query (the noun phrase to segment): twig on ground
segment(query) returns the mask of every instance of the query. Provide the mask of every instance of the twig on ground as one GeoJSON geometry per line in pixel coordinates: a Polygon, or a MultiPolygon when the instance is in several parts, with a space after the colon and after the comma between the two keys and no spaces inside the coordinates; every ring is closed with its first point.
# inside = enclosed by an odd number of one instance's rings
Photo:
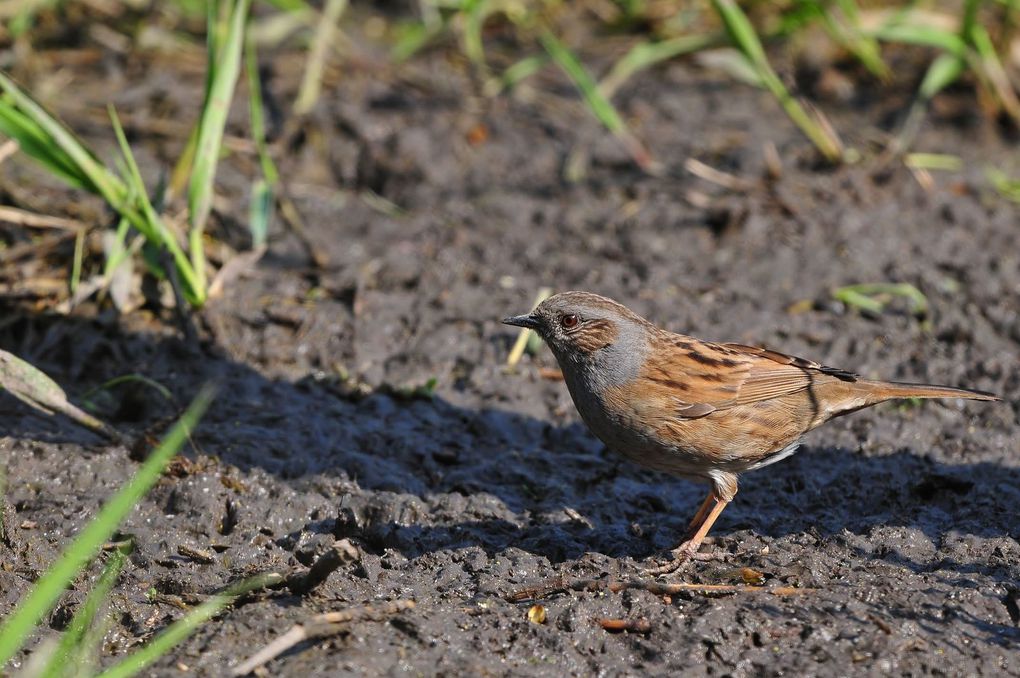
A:
{"type": "Polygon", "coordinates": [[[232,672],[233,677],[247,675],[296,645],[306,640],[331,636],[344,630],[349,623],[360,621],[379,621],[391,616],[415,608],[415,601],[408,599],[399,599],[383,605],[368,605],[314,616],[302,624],[297,624],[239,665],[232,672]]]}
{"type": "Polygon", "coordinates": [[[729,190],[740,192],[751,190],[754,186],[753,182],[747,180],[734,175],[712,167],[694,158],[688,158],[683,167],[690,173],[702,179],[721,186],[729,190]]]}
{"type": "Polygon", "coordinates": [[[210,552],[192,547],[184,544],[179,544],[177,548],[177,553],[182,556],[189,559],[202,564],[210,564],[216,561],[210,552]]]}
{"type": "Polygon", "coordinates": [[[0,206],[0,221],[2,221],[20,226],[55,229],[76,232],[88,228],[85,223],[77,220],[46,215],[8,206],[0,206]]]}
{"type": "Polygon", "coordinates": [[[644,617],[634,619],[602,618],[597,620],[598,624],[605,630],[611,632],[629,632],[646,634],[651,632],[651,623],[644,617]]]}
{"type": "Polygon", "coordinates": [[[658,595],[672,595],[684,592],[711,594],[744,593],[766,593],[778,596],[794,595],[813,591],[816,589],[787,586],[775,587],[721,584],[677,583],[662,583],[650,580],[635,580],[567,579],[560,576],[510,593],[505,598],[510,602],[522,602],[540,599],[552,595],[568,591],[606,591],[617,593],[627,590],[643,590],[658,595]]]}

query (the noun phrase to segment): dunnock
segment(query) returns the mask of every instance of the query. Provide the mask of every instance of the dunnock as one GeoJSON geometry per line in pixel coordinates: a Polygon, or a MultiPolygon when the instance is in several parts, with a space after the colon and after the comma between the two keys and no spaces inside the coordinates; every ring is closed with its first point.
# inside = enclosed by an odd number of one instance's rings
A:
{"type": "Polygon", "coordinates": [[[737,492],[738,474],[771,464],[793,454],[802,435],[832,418],[891,399],[904,398],[958,398],[991,401],[1000,399],[989,393],[942,386],[864,380],[853,373],[770,350],[737,344],[716,344],[662,330],[613,300],[591,293],[573,291],[549,297],[530,314],[506,318],[503,323],[534,329],[547,343],[558,360],[574,404],[590,429],[611,449],[644,466],[683,477],[710,482],[713,487],[690,524],[685,540],[673,552],[673,562],[650,571],[666,573],[696,554],[709,529],[737,492]]]}

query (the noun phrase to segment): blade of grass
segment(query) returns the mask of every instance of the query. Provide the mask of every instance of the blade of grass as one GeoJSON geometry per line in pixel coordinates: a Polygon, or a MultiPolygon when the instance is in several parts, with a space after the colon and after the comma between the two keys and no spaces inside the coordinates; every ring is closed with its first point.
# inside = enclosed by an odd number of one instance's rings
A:
{"type": "Polygon", "coordinates": [[[271,187],[277,183],[279,175],[277,168],[268,150],[264,118],[264,105],[262,93],[262,83],[259,75],[257,51],[253,40],[246,40],[246,72],[249,91],[249,97],[251,136],[255,144],[263,176],[271,187]]]}
{"type": "Polygon", "coordinates": [[[482,28],[486,19],[490,12],[490,0],[465,0],[462,5],[461,12],[464,21],[463,40],[464,51],[470,61],[484,73],[487,68],[482,37],[482,28]]]}
{"type": "Polygon", "coordinates": [[[111,498],[35,584],[29,593],[0,625],[0,669],[4,666],[27,640],[36,625],[53,607],[61,594],[84,566],[94,558],[102,544],[110,538],[120,523],[156,482],[169,461],[179,450],[190,432],[207,409],[213,397],[213,389],[207,386],[203,388],[186,411],[129,482],[111,498]]]}
{"type": "Polygon", "coordinates": [[[21,150],[41,164],[52,174],[74,188],[87,190],[91,192],[98,192],[89,179],[77,166],[72,159],[57,146],[49,141],[44,131],[29,118],[8,103],[6,99],[0,100],[0,133],[16,140],[21,150]]]}
{"type": "Polygon", "coordinates": [[[306,64],[302,81],[297,99],[294,106],[294,111],[298,116],[307,114],[314,106],[320,96],[323,71],[325,67],[326,58],[333,45],[333,37],[338,23],[348,4],[347,0],[327,0],[323,13],[319,20],[306,64]]]}
{"type": "Polygon", "coordinates": [[[850,52],[874,75],[883,81],[888,81],[890,77],[890,70],[881,57],[881,52],[878,42],[874,37],[864,34],[861,30],[859,13],[856,3],[852,0],[837,0],[837,4],[842,15],[842,21],[835,16],[831,6],[822,6],[823,17],[831,35],[846,49],[850,52]]]}
{"type": "Polygon", "coordinates": [[[74,134],[23,91],[5,75],[0,72],[0,86],[14,103],[23,119],[28,119],[37,131],[36,140],[42,135],[43,149],[52,159],[51,165],[71,164],[71,176],[83,187],[99,195],[151,243],[164,246],[169,250],[181,276],[185,281],[185,293],[190,304],[200,305],[204,299],[204,290],[177,241],[165,228],[147,201],[141,199],[146,195],[144,191],[137,191],[108,169],[78,140],[74,134]],[[141,201],[141,208],[136,204],[141,201]]]}
{"type": "Polygon", "coordinates": [[[927,70],[905,120],[902,129],[890,143],[889,150],[895,154],[902,152],[911,146],[919,131],[929,102],[937,93],[957,80],[963,73],[966,67],[966,60],[958,54],[946,51],[935,58],[927,70]]]}
{"type": "Polygon", "coordinates": [[[117,442],[121,441],[121,436],[115,429],[79,408],[69,401],[65,391],[49,376],[26,361],[0,348],[0,390],[4,390],[28,405],[46,414],[59,412],[81,426],[117,442]]]}
{"type": "Polygon", "coordinates": [[[987,168],[986,175],[988,179],[1001,196],[1014,202],[1020,203],[1020,179],[1012,178],[1004,172],[995,168],[987,168]]]}
{"type": "Polygon", "coordinates": [[[599,82],[598,89],[604,97],[610,98],[622,84],[639,71],[682,55],[719,45],[725,37],[717,33],[681,36],[656,42],[643,41],[634,46],[614,64],[605,77],[599,82]]]}
{"type": "Polygon", "coordinates": [[[52,141],[50,145],[58,147],[71,160],[82,176],[86,177],[99,194],[112,206],[122,205],[126,189],[122,182],[104,167],[99,162],[77,139],[74,135],[17,86],[10,78],[0,71],[0,85],[22,113],[33,121],[52,141]]]}
{"type": "Polygon", "coordinates": [[[721,71],[737,81],[755,87],[765,89],[766,87],[759,71],[741,51],[734,47],[719,47],[698,52],[695,58],[699,65],[707,69],[721,71]]]}
{"type": "Polygon", "coordinates": [[[114,130],[128,173],[128,183],[143,213],[145,228],[139,228],[149,241],[167,248],[184,283],[184,292],[190,304],[200,305],[205,301],[206,291],[190,261],[181,248],[175,237],[166,227],[151,203],[139,170],[114,107],[110,105],[108,110],[114,130]]]}
{"type": "Polygon", "coordinates": [[[938,56],[929,67],[919,88],[918,94],[924,105],[936,94],[950,85],[958,79],[965,70],[966,62],[961,56],[955,53],[947,52],[938,56]]]}
{"type": "Polygon", "coordinates": [[[244,31],[250,0],[238,0],[234,5],[225,39],[217,51],[217,63],[211,75],[211,85],[203,107],[196,149],[195,163],[192,169],[188,198],[190,222],[189,249],[196,288],[205,291],[207,284],[203,237],[205,224],[211,209],[214,182],[226,121],[239,72],[244,31]]]}
{"type": "Polygon", "coordinates": [[[310,8],[309,4],[303,0],[267,0],[268,4],[272,5],[281,11],[294,13],[307,12],[310,8]]]}
{"type": "Polygon", "coordinates": [[[929,304],[926,296],[911,283],[865,283],[841,287],[833,291],[833,298],[850,306],[875,313],[881,313],[888,302],[882,297],[899,296],[906,298],[911,303],[911,313],[917,316],[924,316],[928,314],[929,304]]]}
{"type": "Polygon", "coordinates": [[[408,60],[424,47],[442,32],[442,23],[438,26],[431,26],[424,23],[412,23],[398,27],[399,36],[394,43],[390,53],[391,59],[398,64],[408,60]]]}
{"type": "Polygon", "coordinates": [[[126,561],[126,555],[118,549],[113,551],[99,579],[84,601],[80,604],[58,645],[55,652],[38,678],[60,678],[66,675],[68,667],[78,663],[75,659],[82,659],[88,648],[83,646],[87,630],[92,627],[96,616],[113,587],[126,561]]]}
{"type": "Polygon", "coordinates": [[[653,172],[656,163],[647,148],[630,132],[622,118],[610,102],[600,92],[595,82],[574,54],[547,29],[543,29],[540,35],[540,41],[551,57],[569,77],[581,94],[591,113],[613,134],[624,144],[637,165],[646,171],[653,172]]]}
{"type": "Polygon", "coordinates": [[[253,184],[249,212],[249,229],[252,236],[252,248],[256,249],[265,246],[274,204],[273,191],[280,176],[269,152],[266,138],[263,111],[262,86],[259,74],[255,43],[249,39],[246,46],[246,71],[248,82],[251,134],[254,140],[263,176],[253,184]]]}
{"type": "Polygon", "coordinates": [[[974,54],[974,67],[981,77],[986,86],[995,96],[1001,106],[1015,121],[1020,122],[1020,101],[1005,69],[997,53],[987,30],[984,26],[975,26],[970,33],[974,54]]]}
{"type": "Polygon", "coordinates": [[[912,153],[907,155],[904,159],[905,164],[909,167],[919,169],[951,171],[957,171],[963,168],[963,160],[959,156],[947,154],[923,153],[912,153]]]}
{"type": "Polygon", "coordinates": [[[929,26],[895,22],[883,24],[871,31],[865,31],[865,34],[885,42],[903,43],[936,48],[953,53],[961,54],[966,46],[963,40],[956,33],[929,26]]]}
{"type": "Polygon", "coordinates": [[[274,203],[272,190],[264,179],[258,179],[253,183],[249,211],[249,228],[252,238],[252,249],[258,249],[264,247],[266,243],[270,220],[274,203]]]}
{"type": "Polygon", "coordinates": [[[281,574],[267,573],[249,578],[231,586],[224,591],[196,607],[181,619],[173,623],[141,649],[99,674],[98,678],[126,678],[139,672],[150,665],[168,652],[203,624],[246,593],[279,584],[282,580],[281,574]]]}
{"type": "Polygon", "coordinates": [[[116,377],[88,390],[79,397],[84,402],[88,402],[89,397],[100,391],[107,390],[124,383],[141,383],[153,389],[165,400],[170,403],[174,403],[175,399],[167,387],[155,380],[141,374],[133,373],[116,377]]]}
{"type": "Polygon", "coordinates": [[[779,102],[789,117],[802,131],[829,162],[837,162],[842,159],[843,153],[842,145],[837,137],[811,117],[801,105],[788,91],[769,63],[761,43],[749,19],[733,0],[712,0],[712,4],[721,18],[730,37],[757,71],[764,85],[779,102]]]}
{"type": "Polygon", "coordinates": [[[190,170],[193,165],[198,142],[199,124],[195,124],[192,128],[185,146],[172,171],[167,194],[168,202],[180,194],[188,183],[190,178],[190,170]]]}
{"type": "Polygon", "coordinates": [[[114,271],[125,261],[130,254],[126,241],[131,226],[129,221],[122,217],[118,222],[118,226],[115,234],[118,247],[115,248],[113,256],[108,257],[103,269],[103,276],[109,278],[114,271]]]}
{"type": "Polygon", "coordinates": [[[491,97],[497,96],[504,90],[512,89],[518,84],[538,71],[548,63],[549,59],[545,54],[524,57],[510,66],[498,77],[492,77],[485,83],[484,90],[485,95],[491,97]]]}

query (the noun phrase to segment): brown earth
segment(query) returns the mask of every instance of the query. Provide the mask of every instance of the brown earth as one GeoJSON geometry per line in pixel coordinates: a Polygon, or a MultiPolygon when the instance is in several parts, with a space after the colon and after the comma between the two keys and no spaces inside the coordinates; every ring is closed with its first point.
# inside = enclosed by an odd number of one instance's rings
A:
{"type": "MultiPolygon", "coordinates": [[[[461,58],[439,48],[393,68],[366,42],[357,56],[341,66],[324,98],[303,125],[277,120],[287,142],[277,158],[324,268],[313,267],[300,241],[276,219],[267,256],[197,317],[201,345],[182,340],[171,312],[150,306],[127,316],[90,304],[65,317],[7,299],[0,327],[0,345],[46,370],[75,397],[115,376],[137,371],[168,386],[181,405],[210,379],[221,388],[190,449],[121,527],[137,546],[114,591],[102,662],[108,663],[183,614],[174,597],[187,601],[254,572],[285,571],[311,563],[338,538],[348,538],[363,554],[301,597],[284,589],[256,596],[208,624],[155,666],[155,675],[220,675],[291,626],[320,612],[413,597],[418,607],[387,620],[354,622],[344,634],[299,646],[270,665],[271,674],[600,674],[689,672],[694,675],[1020,674],[1020,433],[1020,265],[1017,208],[992,192],[982,173],[990,165],[1017,172],[1015,137],[975,112],[973,92],[964,86],[940,99],[915,148],[962,156],[965,170],[937,175],[929,193],[899,164],[882,167],[870,149],[899,118],[924,65],[907,58],[890,86],[852,74],[858,89],[848,102],[817,101],[865,160],[838,168],[824,168],[769,95],[682,61],[639,75],[618,94],[615,102],[664,167],[661,177],[647,176],[582,108],[569,84],[551,67],[513,95],[482,97],[461,58]],[[510,374],[502,368],[515,333],[497,320],[525,310],[540,286],[597,291],[621,300],[667,328],[713,339],[763,344],[873,376],[965,386],[1003,393],[1004,404],[931,403],[881,406],[831,423],[811,435],[797,456],[744,477],[741,492],[716,525],[712,547],[725,561],[693,565],[668,581],[736,583],[744,566],[763,573],[767,585],[809,588],[794,595],[570,591],[545,597],[546,623],[528,622],[529,603],[507,603],[506,594],[551,577],[631,578],[641,560],[675,544],[705,488],[640,469],[606,451],[580,424],[563,384],[538,376],[555,361],[545,348],[510,374]],[[869,317],[831,301],[836,286],[877,281],[908,281],[926,293],[931,307],[923,323],[898,302],[869,317]],[[725,190],[683,170],[693,157],[747,181],[742,190],[725,190]],[[648,619],[648,633],[608,633],[595,622],[603,618],[648,619]],[[785,165],[780,180],[764,181],[763,144],[774,142],[785,165]],[[177,554],[180,544],[213,552],[207,565],[177,554]],[[434,397],[406,392],[436,378],[434,397]]],[[[0,610],[9,611],[72,536],[137,468],[129,453],[2,396],[0,402],[9,540],[0,545],[0,610]]],[[[48,103],[107,156],[112,147],[103,107],[115,101],[152,183],[175,161],[202,94],[201,59],[113,54],[78,36],[99,62],[52,53],[65,84],[48,103]],[[153,120],[176,120],[185,133],[168,136],[154,132],[153,120]]],[[[242,248],[254,156],[242,147],[222,164],[214,236],[242,248]]],[[[102,214],[92,202],[51,184],[22,157],[4,163],[4,192],[51,214],[102,214]]],[[[179,411],[142,388],[119,388],[102,405],[112,424],[137,435],[179,411]]],[[[264,53],[272,99],[285,110],[295,95],[304,53],[264,53]]],[[[68,591],[47,625],[60,630],[98,573],[95,568],[68,591]]],[[[228,132],[246,136],[246,103],[240,95],[228,132]]],[[[44,76],[21,73],[29,87],[44,76]]],[[[69,261],[71,241],[56,251],[69,261]]]]}

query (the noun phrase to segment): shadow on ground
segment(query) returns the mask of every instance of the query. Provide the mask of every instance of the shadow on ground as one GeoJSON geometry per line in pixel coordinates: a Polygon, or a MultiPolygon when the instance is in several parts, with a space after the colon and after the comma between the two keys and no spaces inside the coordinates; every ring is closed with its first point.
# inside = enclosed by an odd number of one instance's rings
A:
{"type": "MultiPolygon", "coordinates": [[[[293,547],[307,533],[354,538],[381,554],[390,548],[409,560],[434,552],[480,546],[489,557],[515,547],[557,564],[578,559],[587,552],[639,559],[674,545],[706,488],[642,470],[608,452],[579,423],[557,424],[496,408],[460,408],[440,396],[418,397],[378,391],[355,399],[334,381],[307,378],[296,382],[271,379],[211,348],[188,346],[176,338],[120,333],[116,326],[102,321],[24,316],[6,326],[0,341],[66,384],[73,397],[113,376],[138,371],[170,387],[179,406],[206,380],[220,384],[218,397],[195,437],[198,454],[246,477],[256,470],[277,478],[277,484],[320,485],[324,507],[318,518],[306,521],[296,512],[297,529],[278,536],[282,545],[293,547]]],[[[849,548],[859,557],[880,560],[922,573],[936,569],[957,572],[961,581],[979,573],[1006,584],[1015,574],[1006,564],[935,556],[940,544],[951,535],[965,540],[1019,537],[1020,469],[985,462],[946,464],[912,448],[867,458],[854,450],[806,447],[790,461],[744,476],[742,490],[714,531],[721,549],[743,550],[738,542],[807,540],[849,548]],[[903,544],[891,543],[886,532],[904,528],[903,544]]],[[[103,442],[67,422],[37,415],[9,396],[0,396],[0,407],[8,437],[35,446],[33,454],[52,466],[51,454],[68,454],[65,464],[114,453],[103,442]],[[82,452],[55,451],[80,447],[82,452]]],[[[135,383],[90,397],[116,426],[137,435],[172,416],[178,408],[135,383]]],[[[154,496],[177,512],[189,511],[189,493],[169,481],[154,496]]],[[[32,473],[21,467],[9,470],[15,482],[32,473]]],[[[282,502],[273,513],[289,510],[282,502]]]]}

